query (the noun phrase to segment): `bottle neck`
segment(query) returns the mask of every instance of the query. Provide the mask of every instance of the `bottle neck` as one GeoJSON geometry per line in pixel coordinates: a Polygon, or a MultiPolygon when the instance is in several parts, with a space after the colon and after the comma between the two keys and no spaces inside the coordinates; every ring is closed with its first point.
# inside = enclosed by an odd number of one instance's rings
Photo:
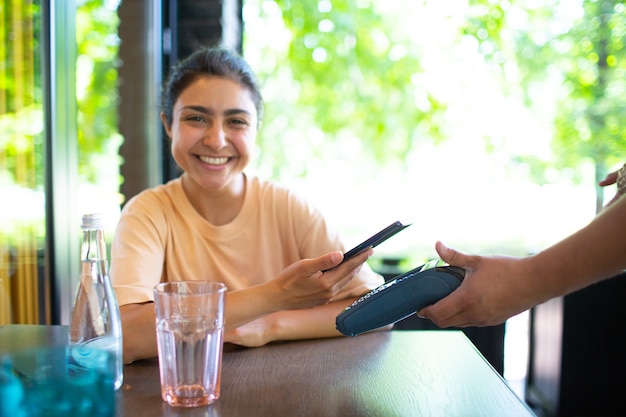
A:
{"type": "Polygon", "coordinates": [[[81,257],[82,261],[87,261],[91,262],[96,261],[107,261],[106,245],[104,235],[104,229],[87,229],[83,231],[83,238],[81,250],[81,257]]]}

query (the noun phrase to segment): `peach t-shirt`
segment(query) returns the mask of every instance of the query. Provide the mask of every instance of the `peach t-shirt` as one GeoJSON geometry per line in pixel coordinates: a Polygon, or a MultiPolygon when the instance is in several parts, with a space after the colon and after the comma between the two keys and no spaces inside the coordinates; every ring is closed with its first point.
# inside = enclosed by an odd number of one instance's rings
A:
{"type": "MultiPolygon", "coordinates": [[[[141,193],[131,199],[124,207],[111,248],[111,278],[120,305],[153,301],[153,288],[161,281],[195,280],[224,281],[229,291],[245,288],[275,279],[288,265],[304,258],[312,258],[336,250],[345,250],[336,230],[330,228],[320,213],[291,190],[270,182],[247,176],[246,194],[241,211],[232,222],[221,226],[213,226],[197,213],[184,193],[180,178],[141,193]]],[[[336,296],[336,300],[359,296],[383,283],[382,277],[372,271],[367,265],[363,265],[358,275],[336,296]]]]}

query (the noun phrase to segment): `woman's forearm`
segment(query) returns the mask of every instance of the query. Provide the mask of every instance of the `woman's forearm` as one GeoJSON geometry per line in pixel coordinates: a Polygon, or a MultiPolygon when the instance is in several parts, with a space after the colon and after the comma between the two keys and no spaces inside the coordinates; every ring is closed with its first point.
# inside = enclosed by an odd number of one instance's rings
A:
{"type": "MultiPolygon", "coordinates": [[[[329,303],[311,308],[279,311],[271,314],[227,332],[225,336],[226,342],[249,347],[261,346],[271,342],[282,341],[333,337],[342,336],[336,328],[336,316],[357,299],[353,298],[329,303]]],[[[390,325],[376,330],[389,330],[394,327],[390,325]]]]}
{"type": "Polygon", "coordinates": [[[331,337],[342,335],[335,329],[335,318],[346,306],[352,303],[353,299],[348,299],[305,309],[283,310],[269,314],[251,322],[235,328],[230,328],[225,335],[226,342],[248,347],[262,346],[270,342],[331,337]]]}
{"type": "Polygon", "coordinates": [[[122,321],[123,341],[123,351],[124,363],[130,363],[136,360],[157,356],[156,329],[154,303],[131,304],[125,305],[120,307],[122,321]]]}
{"type": "Polygon", "coordinates": [[[354,299],[346,299],[307,309],[281,311],[273,314],[268,317],[273,323],[272,330],[270,336],[273,341],[306,339],[309,338],[320,338],[340,336],[341,334],[336,328],[335,321],[338,314],[355,301],[354,299]],[[308,323],[304,327],[302,323],[308,323]]]}

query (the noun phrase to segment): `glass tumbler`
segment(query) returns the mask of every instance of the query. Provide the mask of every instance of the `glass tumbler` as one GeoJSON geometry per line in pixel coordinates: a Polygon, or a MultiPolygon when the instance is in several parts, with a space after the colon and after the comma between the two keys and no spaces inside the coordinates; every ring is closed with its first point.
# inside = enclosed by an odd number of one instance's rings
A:
{"type": "Polygon", "coordinates": [[[162,397],[164,401],[173,406],[184,407],[195,407],[211,404],[219,398],[223,343],[224,321],[224,310],[226,286],[222,283],[203,281],[160,282],[154,289],[155,300],[158,353],[162,397]]]}

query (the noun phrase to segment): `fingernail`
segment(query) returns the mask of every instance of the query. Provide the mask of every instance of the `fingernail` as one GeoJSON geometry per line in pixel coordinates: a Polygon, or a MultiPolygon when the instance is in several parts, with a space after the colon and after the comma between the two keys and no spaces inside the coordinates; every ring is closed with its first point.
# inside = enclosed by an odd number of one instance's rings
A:
{"type": "Polygon", "coordinates": [[[333,263],[337,263],[341,261],[342,257],[341,252],[332,252],[330,258],[333,263]]]}

